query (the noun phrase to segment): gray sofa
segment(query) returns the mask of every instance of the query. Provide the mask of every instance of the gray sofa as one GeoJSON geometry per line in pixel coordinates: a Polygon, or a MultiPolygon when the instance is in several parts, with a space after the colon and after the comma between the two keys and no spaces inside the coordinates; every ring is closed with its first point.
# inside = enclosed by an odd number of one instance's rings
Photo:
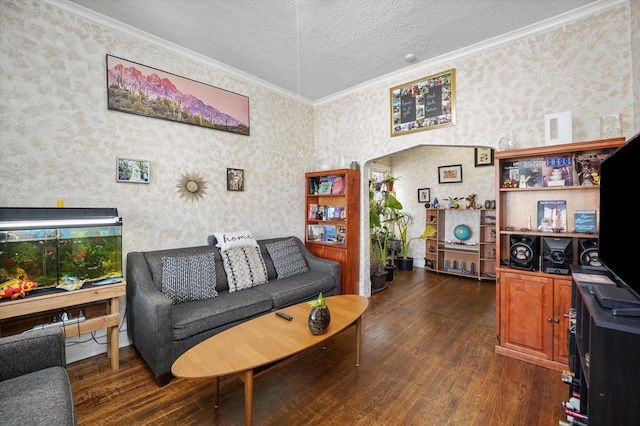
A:
{"type": "Polygon", "coordinates": [[[61,328],[53,327],[0,338],[0,424],[7,426],[38,425],[77,425],[75,408],[69,379],[66,369],[65,338],[61,328]]]}
{"type": "Polygon", "coordinates": [[[231,292],[220,252],[210,241],[210,245],[182,248],[128,253],[126,270],[127,290],[127,333],[134,346],[153,372],[158,386],[165,386],[171,379],[171,366],[178,357],[195,345],[220,332],[250,319],[287,306],[315,299],[320,292],[325,296],[340,294],[340,266],[338,262],[317,257],[311,254],[299,238],[291,237],[257,240],[266,268],[268,282],[254,287],[231,292]],[[174,304],[163,292],[163,258],[194,256],[213,253],[215,261],[215,287],[217,297],[174,304]],[[278,275],[266,245],[293,238],[309,270],[289,277],[277,279],[278,275]]]}

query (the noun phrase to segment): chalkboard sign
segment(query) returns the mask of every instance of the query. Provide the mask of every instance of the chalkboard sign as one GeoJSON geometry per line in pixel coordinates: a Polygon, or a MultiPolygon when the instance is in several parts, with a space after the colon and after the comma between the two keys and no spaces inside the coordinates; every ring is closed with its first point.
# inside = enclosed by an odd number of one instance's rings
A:
{"type": "Polygon", "coordinates": [[[391,136],[448,126],[455,125],[455,69],[451,69],[441,73],[433,75],[398,86],[391,88],[390,92],[391,104],[391,136]]]}

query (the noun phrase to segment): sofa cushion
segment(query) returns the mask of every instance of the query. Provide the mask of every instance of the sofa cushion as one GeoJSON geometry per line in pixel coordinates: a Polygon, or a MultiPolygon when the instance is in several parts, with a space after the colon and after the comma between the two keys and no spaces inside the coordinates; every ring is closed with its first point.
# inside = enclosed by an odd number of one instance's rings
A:
{"type": "Polygon", "coordinates": [[[0,382],[0,423],[8,425],[76,425],[75,408],[69,379],[65,367],[50,367],[0,382]]]}
{"type": "Polygon", "coordinates": [[[256,246],[246,246],[231,248],[220,252],[222,256],[224,268],[227,275],[227,279],[230,293],[240,290],[250,288],[267,282],[267,271],[264,261],[260,252],[260,248],[256,246]]]}
{"type": "Polygon", "coordinates": [[[282,279],[273,280],[263,285],[254,288],[253,290],[267,294],[273,299],[273,309],[279,309],[290,305],[312,300],[316,298],[320,292],[326,294],[335,288],[334,277],[323,273],[309,271],[309,272],[282,279]]]}
{"type": "Polygon", "coordinates": [[[258,244],[250,230],[242,230],[244,231],[228,232],[218,232],[213,234],[216,240],[215,244],[221,251],[225,251],[231,248],[250,246],[258,246],[258,244]]]}
{"type": "Polygon", "coordinates": [[[242,320],[247,319],[271,310],[273,306],[271,297],[267,293],[258,292],[254,289],[248,289],[234,293],[221,292],[218,297],[211,299],[196,301],[186,304],[174,305],[173,310],[173,339],[177,341],[242,320]]]}
{"type": "Polygon", "coordinates": [[[175,304],[217,297],[216,284],[215,262],[213,253],[205,253],[196,255],[186,256],[162,257],[162,293],[171,300],[175,304]]]}
{"type": "Polygon", "coordinates": [[[309,268],[297,245],[292,238],[287,239],[268,244],[267,243],[266,248],[272,261],[277,273],[277,278],[281,279],[309,271],[309,268]]]}

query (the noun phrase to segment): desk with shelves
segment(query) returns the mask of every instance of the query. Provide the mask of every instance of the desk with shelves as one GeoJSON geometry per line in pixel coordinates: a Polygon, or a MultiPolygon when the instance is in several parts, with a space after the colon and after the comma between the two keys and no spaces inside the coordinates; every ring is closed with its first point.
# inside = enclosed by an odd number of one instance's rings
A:
{"type": "Polygon", "coordinates": [[[107,311],[106,315],[89,318],[82,322],[70,324],[62,327],[66,337],[72,337],[105,328],[107,332],[108,348],[107,355],[111,360],[111,365],[114,370],[119,368],[119,326],[120,322],[119,297],[126,295],[126,281],[118,283],[89,287],[71,291],[65,291],[42,295],[31,295],[25,298],[0,303],[0,320],[15,318],[27,315],[65,309],[80,305],[88,304],[96,302],[107,302],[107,311]]]}

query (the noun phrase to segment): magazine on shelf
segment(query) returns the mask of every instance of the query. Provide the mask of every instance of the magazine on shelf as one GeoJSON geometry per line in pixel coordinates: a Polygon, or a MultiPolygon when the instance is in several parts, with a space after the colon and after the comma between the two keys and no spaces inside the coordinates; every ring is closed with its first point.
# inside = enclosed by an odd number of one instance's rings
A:
{"type": "Polygon", "coordinates": [[[574,163],[579,185],[599,185],[600,177],[600,167],[601,163],[609,154],[608,152],[598,151],[599,152],[587,153],[580,153],[575,155],[574,163]]]}
{"type": "Polygon", "coordinates": [[[566,200],[546,200],[538,202],[537,230],[543,232],[567,232],[567,219],[566,200]]]}
{"type": "Polygon", "coordinates": [[[334,194],[344,194],[345,188],[345,183],[344,179],[342,175],[337,175],[333,176],[329,176],[328,178],[332,183],[332,188],[331,193],[334,194]]]}
{"type": "Polygon", "coordinates": [[[543,164],[542,157],[538,159],[533,159],[519,160],[518,164],[519,166],[519,187],[521,188],[542,187],[542,168],[543,164]]]}
{"type": "Polygon", "coordinates": [[[543,165],[542,169],[543,177],[543,186],[546,187],[569,186],[573,186],[573,161],[571,155],[559,155],[555,156],[547,156],[543,158],[543,165]]]}
{"type": "Polygon", "coordinates": [[[323,236],[322,241],[329,242],[337,242],[337,238],[336,227],[335,225],[324,225],[324,232],[323,236]]]}
{"type": "Polygon", "coordinates": [[[510,188],[519,186],[519,163],[516,159],[516,161],[506,161],[503,163],[502,178],[502,182],[500,186],[510,188]]]}
{"type": "Polygon", "coordinates": [[[325,182],[321,182],[319,186],[318,194],[331,194],[332,184],[332,182],[330,181],[323,181],[325,182]]]}
{"type": "Polygon", "coordinates": [[[585,233],[596,234],[596,210],[576,210],[574,213],[574,225],[576,233],[585,233]]]}

